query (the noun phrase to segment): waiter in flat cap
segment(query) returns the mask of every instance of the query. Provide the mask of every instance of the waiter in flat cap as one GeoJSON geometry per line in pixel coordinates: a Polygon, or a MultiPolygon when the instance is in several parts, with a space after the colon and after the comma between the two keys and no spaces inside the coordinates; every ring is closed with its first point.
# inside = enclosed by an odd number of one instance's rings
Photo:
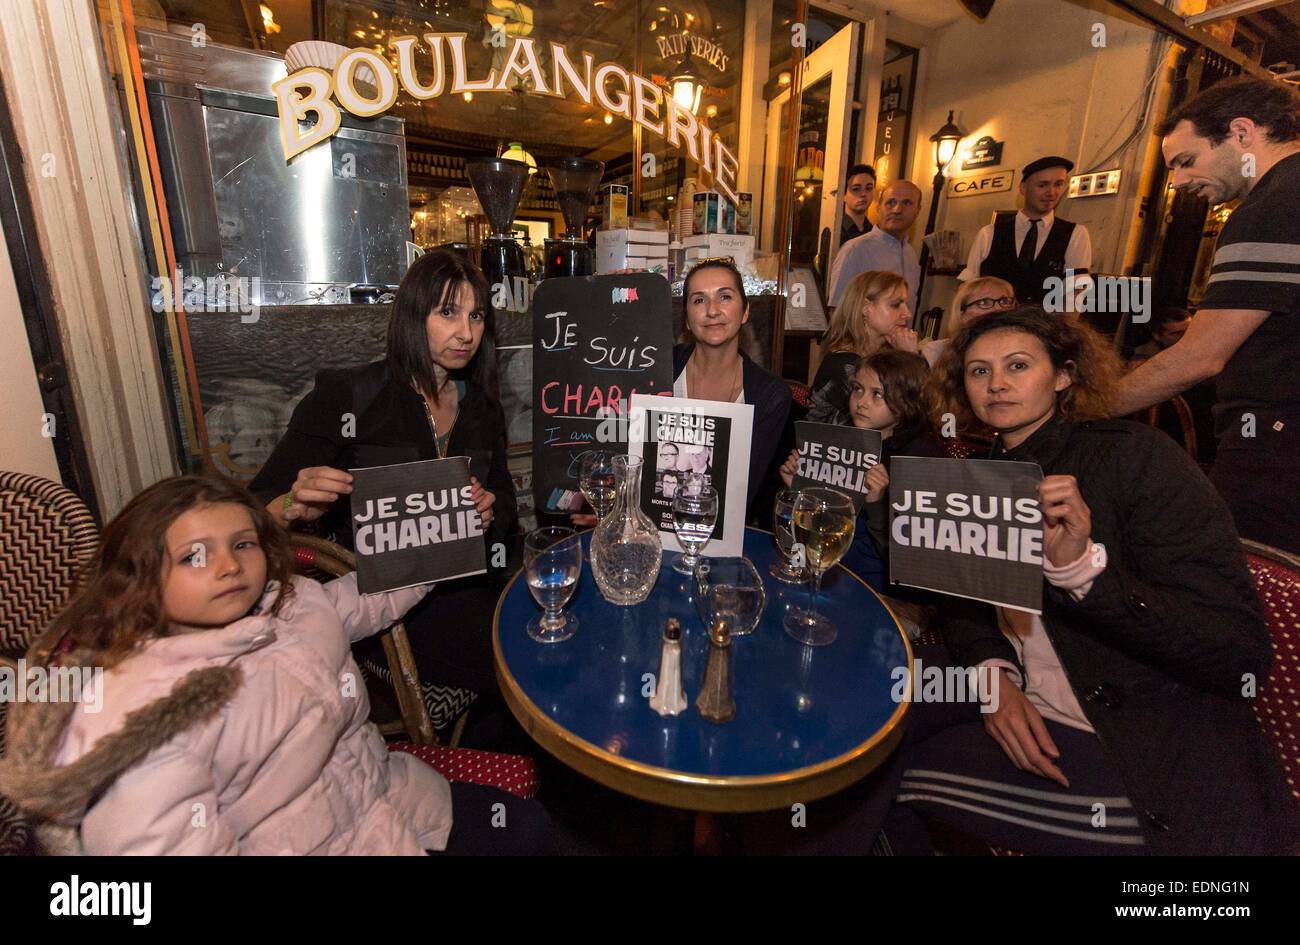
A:
{"type": "Polygon", "coordinates": [[[1056,216],[1054,212],[1066,191],[1069,172],[1074,163],[1063,157],[1050,156],[1037,159],[1024,167],[1019,189],[1024,201],[1024,208],[1015,212],[998,212],[994,222],[983,227],[977,235],[966,266],[958,278],[963,282],[982,276],[997,276],[1013,284],[1021,304],[1040,304],[1047,293],[1044,281],[1049,278],[1064,278],[1068,269],[1080,277],[1087,273],[1091,264],[1091,241],[1085,226],[1056,216]]]}

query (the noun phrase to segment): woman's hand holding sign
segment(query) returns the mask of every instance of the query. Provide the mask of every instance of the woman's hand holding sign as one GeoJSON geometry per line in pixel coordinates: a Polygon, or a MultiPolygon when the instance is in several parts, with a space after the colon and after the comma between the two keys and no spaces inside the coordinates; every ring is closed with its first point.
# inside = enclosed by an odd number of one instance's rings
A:
{"type": "Polygon", "coordinates": [[[1070,782],[1054,762],[1060,755],[1038,711],[1004,670],[996,666],[981,666],[981,670],[992,673],[991,696],[987,708],[997,707],[983,713],[984,724],[987,732],[1000,746],[1016,767],[1054,781],[1067,788],[1070,782]]]}
{"type": "Polygon", "coordinates": [[[866,476],[866,481],[868,488],[866,496],[866,502],[873,503],[880,501],[885,495],[889,485],[889,478],[888,473],[883,463],[877,463],[868,469],[866,476]]]}
{"type": "Polygon", "coordinates": [[[792,450],[788,458],[780,467],[779,472],[782,480],[787,488],[792,488],[793,477],[796,475],[799,455],[798,450],[792,450]]]}
{"type": "Polygon", "coordinates": [[[350,494],[352,490],[352,476],[345,471],[329,467],[313,467],[300,470],[290,491],[268,503],[267,510],[283,527],[297,521],[308,523],[319,519],[340,496],[350,494]]]}
{"type": "Polygon", "coordinates": [[[481,519],[485,529],[490,525],[493,519],[492,506],[496,499],[495,494],[485,489],[474,476],[470,476],[470,482],[472,491],[471,495],[476,509],[481,519]]]}
{"type": "Polygon", "coordinates": [[[1043,478],[1038,486],[1041,508],[1043,515],[1043,548],[1046,559],[1054,566],[1061,567],[1071,564],[1083,556],[1091,546],[1091,511],[1080,494],[1076,477],[1069,475],[1051,475],[1043,478]]]}

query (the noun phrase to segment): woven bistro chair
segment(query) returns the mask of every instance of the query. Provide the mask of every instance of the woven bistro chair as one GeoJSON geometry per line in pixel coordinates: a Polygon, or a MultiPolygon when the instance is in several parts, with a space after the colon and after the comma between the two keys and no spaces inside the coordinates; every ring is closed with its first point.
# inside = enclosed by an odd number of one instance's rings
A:
{"type": "Polygon", "coordinates": [[[1169,400],[1149,407],[1147,411],[1138,413],[1135,417],[1150,426],[1170,432],[1164,421],[1171,415],[1177,424],[1182,445],[1194,460],[1198,460],[1198,441],[1194,418],[1188,402],[1179,394],[1169,400]]]}
{"type": "Polygon", "coordinates": [[[80,570],[93,555],[98,542],[98,527],[82,499],[61,485],[33,475],[0,471],[0,657],[12,663],[24,655],[37,635],[51,623],[70,598],[80,570]]]}
{"type": "MultiPolygon", "coordinates": [[[[1241,541],[1272,638],[1273,658],[1268,676],[1259,685],[1253,707],[1264,733],[1274,750],[1293,796],[1300,804],[1300,556],[1243,538],[1241,541]]],[[[1016,851],[990,846],[992,855],[1020,855],[1016,851]]]]}
{"type": "Polygon", "coordinates": [[[1273,659],[1267,678],[1260,682],[1253,705],[1261,726],[1274,749],[1294,797],[1300,802],[1300,556],[1243,538],[1242,543],[1272,637],[1273,659]]]}
{"type": "MultiPolygon", "coordinates": [[[[17,674],[19,662],[37,636],[46,629],[70,598],[82,567],[93,555],[99,538],[95,520],[79,497],[61,485],[37,476],[14,472],[0,472],[0,665],[17,674]]],[[[0,856],[30,852],[32,840],[30,827],[9,800],[0,796],[0,856]]],[[[4,755],[7,702],[0,702],[0,756],[4,755]]]]}
{"type": "MultiPolygon", "coordinates": [[[[392,688],[397,700],[401,721],[377,722],[380,732],[386,736],[404,734],[417,746],[438,744],[437,731],[452,726],[449,743],[452,747],[459,743],[468,716],[467,711],[477,695],[467,690],[421,682],[404,624],[399,622],[381,635],[386,664],[364,658],[358,663],[366,676],[392,688]]],[[[342,576],[356,570],[355,554],[334,542],[304,534],[290,533],[299,573],[312,577],[322,574],[332,577],[342,576]]]]}

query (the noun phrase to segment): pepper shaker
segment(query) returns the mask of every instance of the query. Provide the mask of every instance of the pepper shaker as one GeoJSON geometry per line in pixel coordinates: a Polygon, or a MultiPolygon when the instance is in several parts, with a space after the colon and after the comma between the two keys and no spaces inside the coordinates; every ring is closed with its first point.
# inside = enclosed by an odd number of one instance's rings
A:
{"type": "Polygon", "coordinates": [[[730,654],[731,634],[724,619],[719,618],[709,632],[710,648],[702,689],[695,705],[701,716],[710,721],[721,724],[734,718],[736,709],[731,689],[730,672],[730,654]]]}
{"type": "Polygon", "coordinates": [[[688,701],[683,690],[681,668],[681,624],[676,618],[668,618],[662,635],[661,656],[656,692],[650,699],[650,706],[662,716],[677,716],[687,708],[688,701]]]}

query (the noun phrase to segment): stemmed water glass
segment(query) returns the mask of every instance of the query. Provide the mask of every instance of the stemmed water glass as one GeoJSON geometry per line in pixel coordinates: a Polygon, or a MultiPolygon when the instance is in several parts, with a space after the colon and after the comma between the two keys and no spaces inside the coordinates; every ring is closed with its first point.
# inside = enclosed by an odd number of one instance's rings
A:
{"type": "Polygon", "coordinates": [[[612,455],[602,451],[590,451],[585,454],[581,462],[579,482],[581,491],[596,514],[598,520],[603,518],[613,508],[617,494],[616,482],[612,455]]]}
{"type": "Polygon", "coordinates": [[[700,551],[710,539],[715,528],[719,505],[717,491],[706,483],[700,474],[687,474],[684,480],[678,487],[673,498],[673,523],[677,538],[684,551],[673,564],[673,569],[680,574],[692,575],[699,560],[700,551]]]}
{"type": "Polygon", "coordinates": [[[707,631],[720,619],[724,620],[733,637],[744,636],[753,632],[761,619],[767,599],[762,577],[749,559],[741,558],[712,558],[702,559],[695,571],[696,605],[707,631]]]}
{"type": "Polygon", "coordinates": [[[852,542],[855,518],[852,501],[844,494],[832,489],[809,488],[798,491],[795,499],[793,517],[796,548],[801,547],[812,584],[811,605],[808,610],[792,609],[783,622],[787,633],[799,642],[812,646],[826,645],[834,641],[837,632],[833,622],[816,610],[822,575],[843,557],[852,542]]]}
{"type": "Polygon", "coordinates": [[[572,613],[566,614],[562,610],[572,597],[577,587],[583,561],[582,546],[576,531],[569,527],[551,526],[537,529],[527,535],[524,550],[525,573],[530,592],[544,612],[531,620],[526,628],[530,638],[543,643],[555,643],[570,638],[578,627],[578,618],[572,613]]]}
{"type": "Polygon", "coordinates": [[[775,499],[773,514],[775,540],[782,559],[780,563],[773,563],[769,568],[769,574],[778,580],[790,584],[801,584],[805,579],[804,569],[796,565],[793,555],[794,536],[793,519],[794,502],[797,494],[794,490],[786,489],[778,492],[775,499]]]}

